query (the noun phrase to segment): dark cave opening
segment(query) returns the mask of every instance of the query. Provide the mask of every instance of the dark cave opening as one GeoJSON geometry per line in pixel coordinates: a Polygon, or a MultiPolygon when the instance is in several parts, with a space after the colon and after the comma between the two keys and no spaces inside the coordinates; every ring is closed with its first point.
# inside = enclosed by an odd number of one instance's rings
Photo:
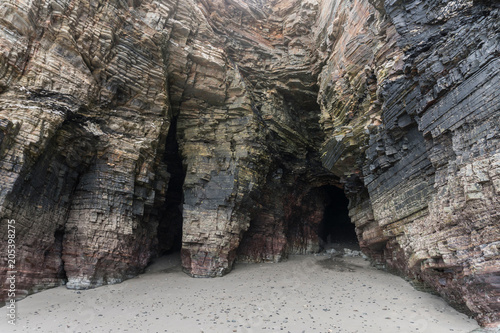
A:
{"type": "Polygon", "coordinates": [[[44,259],[46,266],[51,272],[55,274],[55,278],[59,280],[64,284],[68,281],[67,275],[65,270],[64,263],[63,258],[62,260],[63,248],[64,235],[65,233],[64,228],[57,228],[54,233],[54,241],[51,247],[44,251],[44,259]]]}
{"type": "Polygon", "coordinates": [[[321,187],[325,194],[325,205],[323,217],[318,230],[318,235],[325,244],[342,244],[352,246],[357,248],[359,246],[354,224],[350,220],[348,207],[349,201],[342,189],[332,185],[326,185],[321,187]]]}
{"type": "Polygon", "coordinates": [[[56,230],[54,235],[55,239],[54,244],[55,249],[57,252],[61,262],[61,264],[58,269],[57,276],[60,279],[66,283],[68,280],[64,265],[64,261],[62,260],[63,246],[64,235],[65,233],[63,229],[62,230],[58,229],[59,230],[56,230]]]}
{"type": "Polygon", "coordinates": [[[184,169],[177,139],[177,117],[173,117],[167,136],[165,146],[165,151],[163,161],[167,166],[167,170],[170,176],[166,193],[164,206],[160,215],[159,223],[157,231],[158,245],[158,255],[162,255],[180,251],[182,246],[182,241],[183,203],[184,198],[183,191],[183,186],[186,174],[184,169]]]}

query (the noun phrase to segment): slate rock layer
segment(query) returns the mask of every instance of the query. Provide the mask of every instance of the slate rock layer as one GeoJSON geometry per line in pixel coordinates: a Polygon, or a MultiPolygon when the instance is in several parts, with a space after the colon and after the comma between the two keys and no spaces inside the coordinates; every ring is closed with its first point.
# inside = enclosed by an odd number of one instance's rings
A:
{"type": "MultiPolygon", "coordinates": [[[[500,10],[497,1],[262,0],[110,1],[98,0],[4,0],[0,5],[0,202],[1,254],[7,251],[7,220],[16,220],[16,263],[18,296],[64,283],[70,288],[81,289],[119,282],[140,273],[153,257],[177,247],[182,236],[181,254],[184,271],[195,277],[220,276],[230,271],[235,260],[255,262],[283,260],[289,253],[311,253],[321,250],[321,222],[330,199],[327,188],[341,187],[349,200],[349,213],[363,251],[379,264],[433,288],[451,303],[468,310],[484,327],[500,324],[500,224],[499,217],[500,169],[499,117],[500,99],[500,10]]],[[[6,281],[7,263],[0,267],[0,280],[6,281]]]]}

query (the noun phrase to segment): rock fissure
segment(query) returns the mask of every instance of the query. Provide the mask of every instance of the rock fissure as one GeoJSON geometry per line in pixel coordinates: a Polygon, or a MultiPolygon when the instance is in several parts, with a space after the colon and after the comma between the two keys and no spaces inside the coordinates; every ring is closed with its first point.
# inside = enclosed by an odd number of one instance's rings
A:
{"type": "Polygon", "coordinates": [[[162,255],[174,251],[180,251],[182,240],[182,224],[183,216],[182,212],[183,196],[183,187],[185,176],[184,168],[180,154],[177,139],[177,118],[173,116],[166,139],[163,161],[166,166],[166,171],[170,174],[163,177],[168,180],[167,190],[165,194],[165,199],[164,206],[160,208],[157,236],[158,242],[158,255],[162,255]]]}

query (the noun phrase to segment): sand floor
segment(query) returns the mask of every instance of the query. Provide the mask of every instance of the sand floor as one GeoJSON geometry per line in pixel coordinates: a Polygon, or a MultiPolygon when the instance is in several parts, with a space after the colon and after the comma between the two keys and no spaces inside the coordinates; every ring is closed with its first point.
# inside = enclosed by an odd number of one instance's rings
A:
{"type": "MultiPolygon", "coordinates": [[[[237,264],[234,270],[225,277],[213,279],[194,279],[181,272],[178,254],[161,258],[148,268],[146,273],[123,283],[84,291],[68,290],[63,286],[32,295],[18,302],[17,326],[8,325],[7,320],[0,321],[0,332],[177,332],[188,333],[211,332],[308,332],[470,332],[479,328],[476,322],[451,308],[440,297],[414,290],[404,279],[370,267],[368,262],[362,258],[331,258],[327,256],[291,256],[288,261],[276,264],[237,264]]],[[[4,306],[0,311],[7,312],[4,306]]]]}

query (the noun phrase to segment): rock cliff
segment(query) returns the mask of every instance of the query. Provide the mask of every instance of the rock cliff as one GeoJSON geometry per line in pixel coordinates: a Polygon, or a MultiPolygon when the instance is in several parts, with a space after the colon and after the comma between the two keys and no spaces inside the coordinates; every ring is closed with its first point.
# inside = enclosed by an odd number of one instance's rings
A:
{"type": "MultiPolygon", "coordinates": [[[[261,0],[108,0],[5,0],[0,5],[0,221],[2,240],[0,251],[7,253],[7,220],[16,220],[17,287],[19,296],[64,283],[70,288],[81,289],[119,282],[140,273],[152,258],[169,250],[180,249],[184,271],[194,277],[220,276],[230,271],[235,261],[282,261],[288,254],[318,252],[321,247],[321,226],[333,189],[342,189],[349,200],[349,213],[363,251],[379,264],[434,289],[448,301],[470,312],[484,327],[500,324],[500,223],[499,219],[500,167],[499,114],[500,96],[500,7],[495,1],[261,0]]],[[[8,265],[0,267],[0,280],[4,281],[8,265]]]]}

